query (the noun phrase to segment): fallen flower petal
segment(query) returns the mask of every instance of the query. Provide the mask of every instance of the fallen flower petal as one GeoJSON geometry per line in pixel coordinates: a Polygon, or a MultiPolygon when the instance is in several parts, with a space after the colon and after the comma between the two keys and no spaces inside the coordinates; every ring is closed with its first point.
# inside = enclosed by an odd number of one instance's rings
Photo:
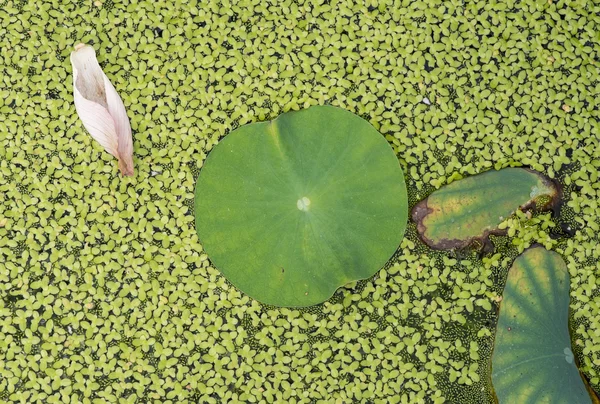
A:
{"type": "Polygon", "coordinates": [[[83,44],[77,44],[70,58],[73,69],[74,102],[78,114],[88,132],[97,141],[110,153],[118,159],[118,166],[123,175],[130,176],[134,174],[133,157],[133,144],[130,124],[125,109],[123,102],[98,63],[93,47],[83,44]]]}

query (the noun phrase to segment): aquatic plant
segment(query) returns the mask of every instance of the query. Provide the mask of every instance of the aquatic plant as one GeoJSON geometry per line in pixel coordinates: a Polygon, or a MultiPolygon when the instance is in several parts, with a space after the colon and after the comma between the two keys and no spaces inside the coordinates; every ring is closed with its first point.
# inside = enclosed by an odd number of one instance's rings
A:
{"type": "Polygon", "coordinates": [[[199,237],[211,260],[233,284],[252,297],[264,303],[280,306],[307,306],[323,302],[332,296],[336,289],[352,281],[368,278],[384,266],[400,244],[407,223],[408,205],[404,176],[397,159],[388,143],[368,122],[345,110],[329,106],[314,106],[305,110],[282,114],[273,121],[246,125],[229,134],[210,154],[198,178],[195,200],[196,225],[199,237]]]}
{"type": "Polygon", "coordinates": [[[596,403],[600,401],[594,392],[588,392],[579,372],[572,350],[569,322],[569,291],[570,281],[566,264],[559,254],[547,250],[540,246],[534,246],[518,257],[509,270],[500,310],[491,365],[491,376],[494,389],[500,403],[596,403]]]}
{"type": "Polygon", "coordinates": [[[412,211],[412,219],[416,222],[420,237],[429,246],[436,249],[452,249],[463,248],[473,245],[484,247],[490,243],[488,235],[500,232],[499,225],[507,218],[514,214],[517,209],[526,210],[534,209],[541,211],[551,208],[557,208],[561,200],[561,191],[559,185],[542,174],[522,168],[505,168],[498,171],[493,170],[453,182],[434,192],[415,206],[412,211]]]}
{"type": "Polygon", "coordinates": [[[503,277],[518,254],[534,243],[541,243],[564,256],[571,278],[574,354],[593,387],[600,388],[599,196],[600,149],[595,95],[599,92],[598,46],[598,5],[588,1],[379,2],[207,1],[155,1],[33,2],[0,0],[0,252],[0,401],[146,401],[173,402],[276,401],[293,403],[370,401],[377,404],[436,402],[482,403],[494,400],[487,371],[503,277]],[[340,289],[324,304],[304,309],[276,308],[259,304],[233,287],[212,264],[196,234],[193,209],[194,185],[206,157],[217,143],[243,124],[270,120],[285,112],[326,104],[344,108],[369,121],[391,144],[406,175],[410,207],[450,182],[493,169],[524,165],[561,182],[565,203],[559,217],[517,214],[500,225],[513,237],[491,236],[497,252],[486,255],[431,250],[420,242],[414,224],[409,224],[399,249],[385,268],[369,279],[340,289]],[[87,134],[74,109],[69,54],[78,41],[94,46],[101,66],[123,100],[133,131],[136,177],[120,178],[114,160],[87,134]]]}

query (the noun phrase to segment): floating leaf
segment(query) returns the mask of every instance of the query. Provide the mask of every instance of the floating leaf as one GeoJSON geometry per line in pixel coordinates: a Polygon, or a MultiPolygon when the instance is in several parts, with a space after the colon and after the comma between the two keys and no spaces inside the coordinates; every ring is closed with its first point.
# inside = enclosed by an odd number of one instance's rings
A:
{"type": "Polygon", "coordinates": [[[306,110],[282,114],[274,121],[246,125],[229,134],[210,154],[198,178],[195,205],[197,231],[205,249],[213,262],[233,284],[252,297],[264,303],[283,306],[306,306],[322,302],[331,296],[337,288],[351,281],[369,277],[384,265],[397,248],[403,236],[407,220],[407,197],[403,174],[397,159],[388,143],[368,122],[345,110],[328,106],[315,106],[306,110]]]}
{"type": "Polygon", "coordinates": [[[417,224],[419,235],[426,244],[435,249],[451,249],[467,247],[473,243],[485,244],[489,241],[488,236],[498,231],[498,225],[518,209],[526,210],[534,207],[539,210],[547,209],[556,205],[560,198],[560,189],[549,178],[532,170],[520,168],[506,168],[499,171],[491,171],[451,183],[436,191],[413,208],[412,217],[417,224]]]}
{"type": "Polygon", "coordinates": [[[500,404],[507,403],[560,403],[571,404],[592,402],[577,368],[571,348],[569,332],[569,293],[570,279],[565,262],[558,253],[548,251],[542,247],[533,247],[526,251],[516,259],[509,271],[501,305],[492,360],[492,382],[500,404]]]}
{"type": "Polygon", "coordinates": [[[97,61],[94,49],[90,45],[77,44],[70,58],[73,70],[74,103],[79,116],[84,126],[93,138],[103,146],[105,150],[117,158],[120,171],[124,175],[130,176],[134,174],[133,155],[133,144],[130,124],[122,100],[102,70],[97,61]]]}

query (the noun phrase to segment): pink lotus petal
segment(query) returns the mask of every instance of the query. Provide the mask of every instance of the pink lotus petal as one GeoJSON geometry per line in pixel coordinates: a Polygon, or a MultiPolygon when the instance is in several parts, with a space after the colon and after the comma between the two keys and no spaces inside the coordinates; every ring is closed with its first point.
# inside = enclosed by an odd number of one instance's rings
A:
{"type": "Polygon", "coordinates": [[[73,69],[74,91],[74,101],[77,112],[84,126],[93,138],[101,144],[107,151],[118,159],[119,168],[122,174],[129,176],[134,175],[133,154],[133,144],[130,124],[122,100],[102,70],[97,61],[94,49],[90,46],[79,43],[71,54],[71,61],[73,69]]]}

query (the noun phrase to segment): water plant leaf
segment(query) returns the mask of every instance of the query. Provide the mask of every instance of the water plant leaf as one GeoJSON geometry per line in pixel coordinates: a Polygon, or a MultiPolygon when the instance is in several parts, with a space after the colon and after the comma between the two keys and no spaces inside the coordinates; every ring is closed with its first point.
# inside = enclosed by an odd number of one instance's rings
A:
{"type": "Polygon", "coordinates": [[[130,124],[123,102],[98,63],[93,47],[83,44],[77,44],[70,57],[73,73],[74,103],[78,114],[84,126],[93,138],[103,146],[105,150],[117,158],[120,171],[123,175],[130,176],[134,175],[133,150],[133,144],[130,124]]]}
{"type": "Polygon", "coordinates": [[[384,138],[366,121],[348,111],[330,106],[314,106],[305,110],[285,113],[273,121],[250,124],[235,130],[221,141],[209,155],[197,181],[195,199],[196,226],[201,242],[215,265],[233,284],[252,297],[264,303],[282,306],[307,306],[322,302],[331,296],[337,288],[349,282],[369,277],[384,265],[397,248],[403,236],[408,216],[407,197],[403,173],[392,149],[384,138]]]}
{"type": "Polygon", "coordinates": [[[494,349],[492,357],[492,381],[499,403],[560,403],[571,404],[592,402],[581,377],[572,352],[569,331],[569,294],[570,280],[566,265],[561,256],[540,246],[536,246],[527,250],[516,259],[509,270],[500,310],[494,349]]]}
{"type": "Polygon", "coordinates": [[[434,192],[427,198],[417,204],[412,211],[412,217],[415,222],[421,239],[432,248],[441,250],[463,248],[473,244],[483,245],[489,242],[489,235],[498,232],[498,225],[518,209],[526,210],[534,208],[540,210],[555,207],[560,199],[560,188],[546,176],[532,170],[521,168],[506,168],[498,171],[489,171],[451,183],[434,192]]]}

